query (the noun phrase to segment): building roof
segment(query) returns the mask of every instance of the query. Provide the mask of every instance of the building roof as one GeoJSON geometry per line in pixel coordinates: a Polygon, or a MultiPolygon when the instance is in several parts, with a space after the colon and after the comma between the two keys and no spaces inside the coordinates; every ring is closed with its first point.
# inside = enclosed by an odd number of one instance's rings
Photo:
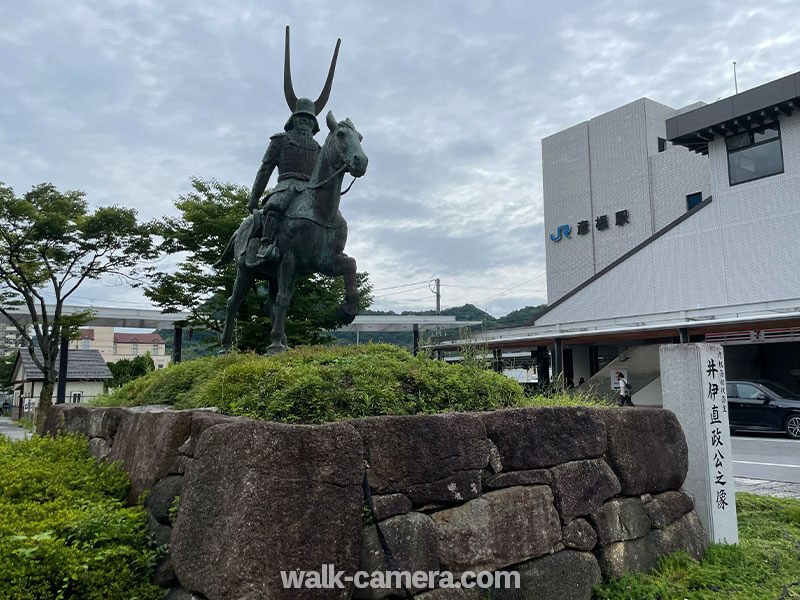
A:
{"type": "MultiPolygon", "coordinates": [[[[67,380],[86,380],[111,379],[113,376],[99,350],[89,349],[70,349],[67,354],[67,380]]],[[[44,380],[44,375],[35,363],[26,349],[20,349],[17,360],[21,362],[25,372],[26,380],[44,380]]],[[[36,348],[36,355],[41,358],[41,352],[36,348]]],[[[56,368],[58,368],[59,360],[57,355],[56,360],[56,368]]]]}
{"type": "Polygon", "coordinates": [[[165,344],[165,342],[159,334],[151,333],[114,333],[114,343],[120,343],[131,344],[135,343],[148,344],[165,344]]]}
{"type": "MultiPolygon", "coordinates": [[[[95,315],[88,324],[97,327],[104,326],[157,329],[177,326],[184,322],[189,317],[189,313],[182,312],[178,313],[165,313],[157,309],[141,309],[97,306],[63,305],[62,315],[71,315],[91,310],[95,315]]],[[[30,324],[31,317],[26,306],[8,307],[8,311],[19,323],[30,324]]],[[[9,322],[0,314],[0,324],[9,322]]],[[[54,306],[50,305],[46,307],[50,313],[54,312],[54,306]]]]}
{"type": "Polygon", "coordinates": [[[481,324],[481,321],[457,321],[455,316],[447,315],[357,315],[352,323],[340,327],[337,331],[386,332],[392,332],[413,331],[415,328],[420,331],[428,330],[460,328],[481,324]]]}
{"type": "Polygon", "coordinates": [[[790,115],[793,111],[800,110],[800,72],[798,72],[707,105],[680,114],[667,120],[666,127],[667,138],[675,144],[681,145],[701,154],[708,154],[708,143],[718,136],[724,137],[743,132],[776,122],[781,114],[790,115]]]}
{"type": "Polygon", "coordinates": [[[85,339],[94,340],[95,338],[94,333],[94,329],[79,329],[78,334],[79,334],[78,339],[85,339]]]}

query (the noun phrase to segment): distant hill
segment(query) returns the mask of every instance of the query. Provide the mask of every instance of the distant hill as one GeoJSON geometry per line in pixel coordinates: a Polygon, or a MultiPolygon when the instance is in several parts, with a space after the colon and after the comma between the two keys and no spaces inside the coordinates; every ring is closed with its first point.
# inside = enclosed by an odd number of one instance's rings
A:
{"type": "MultiPolygon", "coordinates": [[[[524,326],[546,309],[548,305],[529,306],[516,310],[504,316],[497,318],[469,303],[461,306],[442,309],[441,315],[455,316],[458,321],[480,321],[481,325],[471,326],[469,330],[478,331],[524,326]]],[[[182,360],[189,360],[203,356],[213,355],[219,351],[219,346],[214,343],[217,339],[217,334],[212,332],[195,331],[190,341],[187,330],[183,329],[182,360]]],[[[389,343],[403,347],[410,351],[413,349],[413,332],[362,332],[359,336],[359,342],[389,343]]],[[[340,344],[356,344],[356,332],[331,332],[340,344]]],[[[171,354],[173,343],[173,329],[161,329],[156,331],[166,342],[167,352],[171,354]]],[[[394,311],[386,311],[366,310],[359,313],[365,315],[399,315],[394,311]]],[[[436,314],[434,310],[427,311],[403,311],[400,315],[414,315],[427,316],[436,314]]],[[[460,332],[454,328],[449,330],[441,329],[441,335],[454,335],[460,332]]],[[[422,336],[431,336],[428,332],[422,336]]]]}
{"type": "MultiPolygon", "coordinates": [[[[468,328],[473,331],[491,330],[511,327],[524,326],[546,309],[548,305],[529,306],[513,311],[507,315],[497,318],[469,303],[462,306],[448,308],[441,311],[441,315],[455,316],[459,321],[480,321],[482,325],[476,325],[468,328]]],[[[394,344],[412,351],[413,345],[413,332],[363,332],[358,336],[361,343],[371,341],[376,343],[381,342],[394,344]]],[[[356,332],[334,332],[333,334],[342,344],[354,344],[356,340],[356,332]]],[[[427,316],[436,314],[434,310],[427,311],[403,311],[400,315],[414,315],[427,316]]],[[[376,311],[366,310],[359,314],[370,315],[398,315],[392,311],[376,311]]],[[[441,335],[453,335],[458,333],[457,329],[441,330],[441,335]]]]}

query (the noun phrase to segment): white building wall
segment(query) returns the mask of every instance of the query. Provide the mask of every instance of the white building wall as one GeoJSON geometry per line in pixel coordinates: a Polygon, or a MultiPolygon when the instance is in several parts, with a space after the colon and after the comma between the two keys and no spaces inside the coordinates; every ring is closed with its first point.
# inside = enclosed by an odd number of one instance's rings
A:
{"type": "Polygon", "coordinates": [[[595,272],[602,269],[652,234],[650,211],[647,144],[644,98],[594,118],[589,123],[593,215],[590,220],[594,227],[594,217],[608,215],[610,229],[595,232],[595,272]],[[627,208],[631,222],[623,226],[615,226],[614,213],[627,208]]]}
{"type": "Polygon", "coordinates": [[[593,240],[594,226],[586,236],[577,236],[577,221],[587,218],[593,225],[591,198],[588,121],[542,140],[543,180],[546,260],[548,303],[562,296],[594,274],[593,240]],[[550,234],[555,234],[559,225],[569,224],[573,230],[570,239],[555,243],[550,240],[550,234]]]}
{"type": "Polygon", "coordinates": [[[686,211],[686,194],[699,191],[708,196],[708,158],[668,144],[666,151],[658,153],[658,138],[666,138],[666,119],[680,112],[672,108],[643,98],[543,139],[542,144],[548,303],[553,303],[686,211]],[[571,238],[553,242],[549,237],[566,223],[572,227],[571,238]],[[628,209],[630,223],[623,226],[615,225],[615,212],[628,209]],[[609,228],[599,232],[595,226],[595,218],[602,215],[608,216],[609,228]],[[583,236],[577,235],[577,223],[582,220],[589,220],[590,232],[583,236]]]}
{"type": "Polygon", "coordinates": [[[780,120],[785,173],[731,187],[728,183],[727,153],[723,139],[715,140],[709,148],[713,202],[537,320],[536,324],[541,325],[770,301],[800,298],[800,151],[800,114],[780,120]]]}
{"type": "MultiPolygon", "coordinates": [[[[104,385],[103,381],[68,381],[66,385],[65,396],[66,403],[72,403],[73,394],[81,394],[81,398],[80,403],[85,403],[104,392],[104,385]]],[[[24,388],[23,398],[31,398],[31,406],[37,406],[39,397],[43,386],[43,382],[38,381],[31,383],[27,383],[24,388]]],[[[14,406],[18,405],[20,396],[15,387],[14,398],[14,406]]],[[[56,399],[57,383],[53,393],[53,403],[56,399]]]]}
{"type": "Polygon", "coordinates": [[[726,147],[723,139],[715,139],[708,149],[713,171],[712,192],[722,198],[720,209],[724,210],[726,218],[721,234],[725,250],[725,269],[728,275],[726,280],[729,302],[734,303],[756,302],[776,298],[800,298],[798,272],[800,261],[800,113],[795,113],[790,117],[783,117],[780,122],[784,169],[784,173],[733,186],[729,185],[726,147]]]}

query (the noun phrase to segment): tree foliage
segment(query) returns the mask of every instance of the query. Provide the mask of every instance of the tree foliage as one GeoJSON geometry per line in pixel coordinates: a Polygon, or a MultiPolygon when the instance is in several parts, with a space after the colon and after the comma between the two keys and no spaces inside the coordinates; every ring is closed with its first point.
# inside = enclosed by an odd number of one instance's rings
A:
{"type": "Polygon", "coordinates": [[[152,358],[149,353],[136,356],[132,359],[122,359],[116,362],[107,363],[112,374],[113,378],[108,385],[113,388],[119,387],[138,377],[142,376],[154,370],[155,366],[152,358]]]}
{"type": "Polygon", "coordinates": [[[4,391],[10,387],[13,367],[16,357],[15,353],[11,353],[0,356],[0,391],[4,391]]]}
{"type": "Polygon", "coordinates": [[[90,211],[82,191],[59,192],[51,183],[36,185],[21,197],[17,197],[12,189],[0,183],[0,278],[0,313],[18,329],[33,360],[45,377],[39,400],[39,427],[44,414],[51,404],[57,373],[55,362],[61,337],[75,337],[78,327],[91,319],[91,312],[68,315],[63,314],[64,304],[86,280],[114,277],[130,280],[143,269],[143,261],[156,257],[149,226],[137,223],[135,210],[114,206],[97,208],[94,212],[90,211]],[[20,306],[26,316],[20,317],[20,306]],[[32,324],[32,335],[28,323],[32,324]]]}
{"type": "MultiPolygon", "coordinates": [[[[232,291],[236,273],[235,264],[229,264],[218,270],[211,267],[219,259],[232,235],[248,214],[249,190],[242,186],[195,178],[192,182],[193,191],[176,199],[175,206],[182,212],[180,217],[166,218],[159,222],[158,233],[164,239],[159,249],[182,258],[175,273],[157,273],[145,293],[154,303],[167,310],[187,312],[191,315],[187,324],[200,329],[220,332],[225,318],[227,299],[232,291]]],[[[286,323],[286,333],[290,345],[325,343],[332,339],[326,332],[339,326],[335,308],[344,296],[343,279],[317,275],[297,279],[286,323]]],[[[263,307],[269,296],[265,285],[260,285],[244,302],[237,318],[236,344],[240,350],[265,351],[270,342],[268,333],[271,326],[263,307]]],[[[369,284],[365,272],[358,275],[361,308],[368,306],[371,301],[369,284]]]]}

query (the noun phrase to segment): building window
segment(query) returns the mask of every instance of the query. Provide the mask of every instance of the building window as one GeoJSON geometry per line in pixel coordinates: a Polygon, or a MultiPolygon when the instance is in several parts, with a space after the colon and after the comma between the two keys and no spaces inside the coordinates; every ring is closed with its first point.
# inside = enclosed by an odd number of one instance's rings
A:
{"type": "Polygon", "coordinates": [[[702,202],[702,192],[696,192],[686,196],[687,212],[691,210],[696,206],[702,202]]]}
{"type": "Polygon", "coordinates": [[[776,123],[765,127],[726,138],[726,145],[728,154],[729,174],[730,185],[734,185],[784,172],[779,125],[776,123]]]}
{"type": "Polygon", "coordinates": [[[133,355],[138,355],[138,344],[132,344],[131,346],[131,350],[133,355]]]}
{"type": "Polygon", "coordinates": [[[81,340],[81,349],[89,349],[90,347],[90,340],[87,338],[85,338],[81,340]]]}
{"type": "Polygon", "coordinates": [[[155,357],[156,356],[159,354],[159,345],[157,344],[153,344],[152,347],[152,353],[155,357]]]}
{"type": "Polygon", "coordinates": [[[82,398],[82,392],[73,392],[71,395],[71,402],[74,403],[80,403],[82,398]]]}
{"type": "Polygon", "coordinates": [[[666,139],[659,137],[658,140],[658,152],[660,153],[666,151],[666,139]]]}
{"type": "Polygon", "coordinates": [[[158,369],[162,369],[164,367],[164,363],[162,362],[158,362],[157,367],[158,369]]]}

